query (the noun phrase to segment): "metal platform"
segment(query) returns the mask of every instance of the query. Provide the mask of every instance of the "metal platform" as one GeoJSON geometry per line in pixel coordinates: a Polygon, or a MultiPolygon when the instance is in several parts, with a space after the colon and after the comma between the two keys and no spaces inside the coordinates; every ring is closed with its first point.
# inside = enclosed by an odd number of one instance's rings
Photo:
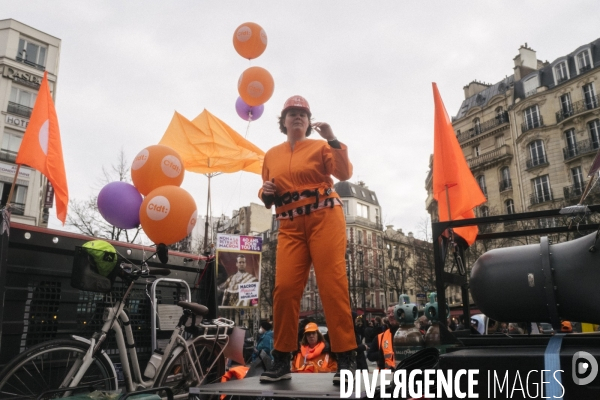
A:
{"type": "MultiPolygon", "coordinates": [[[[291,380],[268,383],[261,383],[258,376],[244,379],[206,385],[196,388],[190,388],[190,394],[219,395],[223,394],[237,396],[301,398],[340,398],[340,386],[333,385],[332,381],[334,373],[294,373],[291,380]]],[[[360,398],[366,398],[366,392],[363,387],[360,398]]],[[[354,391],[350,398],[356,398],[354,391]]]]}

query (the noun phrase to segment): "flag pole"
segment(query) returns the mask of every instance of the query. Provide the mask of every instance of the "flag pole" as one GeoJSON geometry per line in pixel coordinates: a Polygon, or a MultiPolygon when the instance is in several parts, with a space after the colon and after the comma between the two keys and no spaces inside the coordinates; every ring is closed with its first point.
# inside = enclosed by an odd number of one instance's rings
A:
{"type": "Polygon", "coordinates": [[[448,210],[448,220],[451,221],[452,221],[451,212],[449,197],[449,194],[448,185],[445,185],[446,198],[448,210]]]}
{"type": "Polygon", "coordinates": [[[6,207],[10,207],[15,186],[16,186],[16,182],[20,168],[21,164],[17,164],[17,167],[10,191],[8,197],[6,204],[6,207]]]}

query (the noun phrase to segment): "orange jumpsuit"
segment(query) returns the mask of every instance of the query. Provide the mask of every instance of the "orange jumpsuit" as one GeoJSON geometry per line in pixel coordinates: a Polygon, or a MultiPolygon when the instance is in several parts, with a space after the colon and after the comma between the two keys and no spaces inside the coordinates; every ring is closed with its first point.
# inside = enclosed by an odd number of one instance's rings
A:
{"type": "MultiPolygon", "coordinates": [[[[352,174],[352,165],[348,158],[347,147],[340,143],[341,149],[331,148],[326,141],[306,139],[295,143],[293,152],[288,142],[275,146],[266,153],[262,173],[263,181],[273,181],[277,188],[276,212],[280,223],[276,262],[276,280],[273,295],[274,348],[282,353],[297,350],[297,331],[301,298],[308,279],[311,263],[314,267],[319,291],[328,327],[332,352],[345,352],[357,348],[350,308],[345,260],[346,240],[346,229],[345,220],[338,194],[333,191],[333,182],[331,175],[341,180],[348,180],[352,174]],[[313,191],[314,196],[302,195],[306,191],[313,191]],[[315,188],[320,194],[314,197],[315,188]],[[290,219],[289,212],[294,213],[290,219]]],[[[262,200],[262,188],[258,194],[262,200]]]]}

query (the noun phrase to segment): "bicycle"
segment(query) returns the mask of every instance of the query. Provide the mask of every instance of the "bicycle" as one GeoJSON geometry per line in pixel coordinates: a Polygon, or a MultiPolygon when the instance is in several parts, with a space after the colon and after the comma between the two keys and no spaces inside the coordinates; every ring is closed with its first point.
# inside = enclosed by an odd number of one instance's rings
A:
{"type": "MultiPolygon", "coordinates": [[[[223,353],[234,325],[233,321],[223,318],[207,321],[202,318],[209,313],[208,308],[200,304],[180,301],[178,305],[183,308],[183,314],[162,353],[154,351],[142,376],[136,351],[132,328],[125,307],[129,295],[137,279],[168,275],[170,270],[162,268],[148,268],[147,261],[154,255],[143,261],[140,267],[120,261],[108,278],[99,275],[94,267],[94,261],[85,249],[78,247],[75,252],[73,276],[80,276],[76,288],[106,293],[110,292],[115,278],[120,277],[127,288],[123,296],[110,307],[104,308],[103,327],[89,339],[73,335],[70,339],[58,339],[35,345],[11,360],[0,373],[0,399],[33,399],[41,393],[49,390],[83,386],[93,386],[99,390],[117,390],[118,384],[115,366],[104,350],[109,332],[114,331],[127,393],[150,388],[167,386],[171,388],[176,399],[187,398],[191,387],[219,381],[225,370],[225,360],[223,353]]],[[[206,269],[214,265],[214,257],[208,257],[206,269]]],[[[158,256],[164,263],[166,248],[158,256]]],[[[67,397],[72,393],[68,391],[61,396],[67,397]]]]}

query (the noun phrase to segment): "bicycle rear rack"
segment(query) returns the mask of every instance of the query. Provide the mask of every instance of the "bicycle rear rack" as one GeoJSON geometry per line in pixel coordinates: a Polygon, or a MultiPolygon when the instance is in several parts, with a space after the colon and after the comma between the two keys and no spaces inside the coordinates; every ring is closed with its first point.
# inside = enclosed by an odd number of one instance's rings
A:
{"type": "Polygon", "coordinates": [[[203,320],[200,324],[196,325],[199,333],[198,336],[205,339],[218,340],[222,340],[228,337],[231,329],[235,326],[234,321],[221,317],[210,321],[203,320]]]}

